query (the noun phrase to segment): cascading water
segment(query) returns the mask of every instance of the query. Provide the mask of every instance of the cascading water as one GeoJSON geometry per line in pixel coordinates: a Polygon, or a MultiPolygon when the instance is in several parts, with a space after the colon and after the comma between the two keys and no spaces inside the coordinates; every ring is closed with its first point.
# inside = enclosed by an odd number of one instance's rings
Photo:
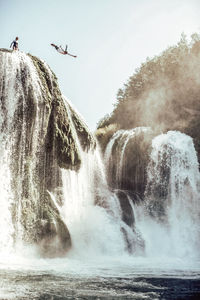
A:
{"type": "Polygon", "coordinates": [[[14,230],[12,222],[11,207],[14,203],[14,199],[13,195],[10,190],[11,181],[11,177],[9,168],[8,164],[10,163],[10,159],[9,154],[10,153],[9,148],[6,147],[6,141],[3,140],[3,137],[1,133],[0,140],[0,167],[0,179],[1,177],[0,186],[0,192],[1,196],[0,207],[1,216],[0,221],[0,252],[6,252],[10,250],[12,248],[13,242],[12,236],[14,232],[14,230]]]}
{"type": "MultiPolygon", "coordinates": [[[[111,192],[108,187],[104,168],[98,147],[98,145],[95,150],[91,150],[88,152],[84,152],[80,144],[75,128],[73,126],[73,131],[76,136],[76,139],[81,157],[82,163],[80,170],[76,172],[72,170],[62,170],[62,175],[64,195],[64,206],[62,209],[63,216],[71,234],[73,247],[73,252],[82,255],[90,256],[103,255],[122,255],[127,247],[127,241],[130,245],[134,245],[135,241],[135,233],[122,219],[122,212],[117,195],[111,192]]],[[[69,105],[66,101],[66,106],[70,115],[69,105]]]]}
{"type": "MultiPolygon", "coordinates": [[[[131,195],[134,190],[125,190],[122,192],[128,196],[129,203],[122,202],[124,211],[133,211],[129,214],[129,218],[135,218],[135,227],[141,234],[145,243],[145,253],[147,257],[153,256],[159,257],[163,256],[172,257],[199,257],[199,253],[200,221],[199,223],[200,211],[199,193],[200,185],[200,177],[197,158],[192,139],[188,136],[179,132],[170,132],[154,137],[152,143],[152,150],[147,168],[146,187],[143,185],[145,201],[142,201],[131,195]]],[[[133,130],[120,130],[115,133],[107,146],[105,153],[105,160],[108,170],[108,177],[111,177],[110,184],[115,189],[120,187],[127,172],[125,159],[130,165],[131,161],[131,151],[127,152],[127,148],[130,140],[143,131],[149,131],[149,128],[137,128],[133,130]]],[[[134,144],[131,145],[134,152],[134,144]]],[[[137,176],[136,171],[133,176],[137,176]]],[[[120,197],[121,193],[117,192],[120,197]]]]}
{"type": "Polygon", "coordinates": [[[200,198],[199,194],[200,188],[200,176],[198,162],[192,139],[192,138],[179,132],[170,131],[166,134],[159,135],[152,140],[152,151],[150,161],[148,167],[148,177],[145,195],[146,199],[146,214],[143,209],[139,208],[136,221],[142,233],[146,243],[146,255],[153,256],[184,257],[187,259],[194,257],[198,258],[200,244],[199,240],[200,236],[200,224],[199,220],[200,214],[200,198]]]}
{"type": "Polygon", "coordinates": [[[63,176],[64,194],[65,202],[63,212],[65,220],[71,234],[73,247],[73,251],[74,251],[87,256],[102,254],[108,255],[109,254],[122,254],[125,248],[125,244],[121,230],[120,216],[119,214],[120,210],[116,203],[115,205],[112,200],[112,196],[106,188],[102,179],[100,166],[98,160],[98,153],[96,149],[95,152],[81,153],[82,155],[83,163],[81,168],[78,172],[67,170],[62,171],[63,176]],[[95,201],[102,200],[103,193],[105,198],[109,199],[106,204],[111,211],[110,213],[106,211],[106,209],[98,205],[95,205],[95,201]],[[99,187],[101,187],[101,192],[96,185],[96,180],[99,180],[99,187]],[[94,173],[99,172],[99,175],[94,173]]]}
{"type": "MultiPolygon", "coordinates": [[[[22,198],[20,201],[23,187],[23,177],[25,165],[24,153],[25,153],[27,146],[27,138],[26,133],[28,125],[22,117],[21,126],[16,128],[16,118],[18,118],[18,108],[22,106],[22,115],[27,106],[25,95],[32,91],[34,97],[38,103],[41,96],[41,89],[40,82],[30,58],[26,55],[21,53],[17,53],[14,55],[10,55],[10,53],[0,53],[1,57],[0,72],[1,101],[0,118],[0,124],[1,130],[0,137],[1,141],[0,145],[1,157],[0,171],[1,175],[1,183],[0,187],[1,201],[1,211],[4,215],[1,217],[0,228],[1,242],[2,244],[5,236],[9,243],[5,243],[7,251],[10,249],[13,242],[13,237],[20,236],[21,234],[21,225],[19,221],[21,217],[22,209],[22,198]],[[14,194],[12,188],[13,182],[11,174],[11,170],[16,167],[18,165],[18,174],[16,173],[15,187],[16,194],[14,194]],[[20,150],[18,153],[18,158],[13,160],[14,152],[15,154],[14,145],[17,138],[18,140],[18,147],[20,150]],[[11,215],[12,207],[16,206],[15,212],[15,216],[11,215]],[[15,218],[15,224],[11,221],[15,218]],[[17,193],[19,197],[15,197],[17,193]]],[[[32,129],[34,133],[32,145],[33,149],[33,158],[36,154],[36,148],[37,144],[36,140],[38,137],[38,131],[41,125],[38,115],[38,110],[35,111],[36,117],[35,125],[32,129]]],[[[34,164],[34,160],[30,163],[34,164]]],[[[4,250],[1,246],[0,250],[4,250]]]]}

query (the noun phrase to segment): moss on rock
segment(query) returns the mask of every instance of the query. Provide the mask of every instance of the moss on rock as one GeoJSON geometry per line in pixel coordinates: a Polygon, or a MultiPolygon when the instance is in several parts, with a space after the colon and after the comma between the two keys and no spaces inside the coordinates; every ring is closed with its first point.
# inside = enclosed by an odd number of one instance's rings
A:
{"type": "MultiPolygon", "coordinates": [[[[44,96],[45,104],[51,107],[51,113],[48,131],[48,137],[46,143],[47,147],[55,148],[58,164],[61,168],[72,169],[78,170],[81,164],[81,160],[80,155],[75,138],[72,131],[72,123],[71,125],[67,109],[63,99],[63,97],[58,86],[57,79],[54,73],[51,70],[51,77],[44,63],[36,57],[29,54],[38,72],[42,84],[44,96]],[[55,146],[52,145],[55,144],[55,146]]],[[[91,145],[91,140],[87,139],[85,142],[89,148],[91,145]]],[[[83,132],[87,132],[84,126],[80,124],[80,128],[83,132]]],[[[87,137],[87,134],[84,135],[87,137]]]]}

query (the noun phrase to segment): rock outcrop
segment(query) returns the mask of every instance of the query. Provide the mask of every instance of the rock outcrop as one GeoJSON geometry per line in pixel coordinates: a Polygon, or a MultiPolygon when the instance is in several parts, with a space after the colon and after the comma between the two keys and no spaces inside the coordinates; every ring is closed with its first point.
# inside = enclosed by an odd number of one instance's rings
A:
{"type": "MultiPolygon", "coordinates": [[[[139,127],[132,130],[119,130],[114,133],[110,138],[109,142],[104,150],[104,156],[107,172],[108,181],[109,185],[112,189],[120,189],[124,191],[128,191],[132,196],[131,198],[137,202],[144,197],[144,192],[146,184],[146,169],[149,161],[149,157],[151,150],[151,144],[152,138],[157,134],[149,128],[139,127]]],[[[103,134],[99,134],[97,130],[97,136],[99,140],[101,146],[101,140],[103,140],[103,134]]]]}
{"type": "Polygon", "coordinates": [[[59,89],[56,76],[50,69],[47,64],[36,57],[19,52],[0,49],[0,125],[1,151],[8,154],[8,162],[11,175],[8,188],[9,197],[13,199],[10,204],[12,208],[12,217],[14,229],[14,241],[21,239],[26,243],[38,245],[42,255],[51,256],[64,255],[71,245],[70,234],[58,208],[63,205],[62,185],[61,168],[76,170],[80,169],[81,161],[79,150],[79,142],[85,151],[95,147],[95,141],[87,127],[76,112],[62,95],[59,89]]]}

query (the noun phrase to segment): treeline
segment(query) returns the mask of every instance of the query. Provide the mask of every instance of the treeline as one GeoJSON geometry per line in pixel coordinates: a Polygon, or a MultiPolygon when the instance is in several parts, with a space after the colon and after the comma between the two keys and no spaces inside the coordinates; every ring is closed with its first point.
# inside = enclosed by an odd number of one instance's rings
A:
{"type": "Polygon", "coordinates": [[[106,115],[98,124],[98,128],[102,128],[117,123],[117,127],[123,129],[128,129],[140,126],[144,126],[159,127],[163,130],[168,129],[174,129],[186,131],[186,128],[192,121],[197,122],[196,116],[200,114],[200,35],[194,33],[188,42],[186,36],[182,34],[179,42],[174,46],[169,47],[159,55],[151,59],[147,58],[129,79],[122,89],[118,89],[117,100],[114,105],[114,109],[111,115],[106,115]]]}

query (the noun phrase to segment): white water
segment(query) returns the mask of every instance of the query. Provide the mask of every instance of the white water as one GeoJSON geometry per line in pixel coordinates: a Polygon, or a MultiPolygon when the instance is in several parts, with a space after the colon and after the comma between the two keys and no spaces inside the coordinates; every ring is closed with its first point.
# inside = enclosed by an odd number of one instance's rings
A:
{"type": "MultiPolygon", "coordinates": [[[[164,164],[170,169],[169,178],[168,194],[166,199],[159,199],[159,201],[164,201],[164,206],[166,210],[166,215],[164,221],[160,221],[159,218],[153,218],[144,213],[144,209],[140,207],[137,211],[138,213],[137,219],[138,225],[146,242],[146,255],[150,256],[186,258],[186,260],[195,259],[199,259],[200,239],[200,177],[197,158],[192,139],[188,136],[179,132],[170,131],[166,134],[160,135],[153,139],[152,146],[151,160],[148,169],[148,180],[147,185],[151,185],[151,190],[158,185],[162,184],[163,177],[160,166],[164,164]]],[[[148,205],[149,196],[153,202],[151,192],[145,196],[148,205]]]]}
{"type": "MultiPolygon", "coordinates": [[[[65,199],[64,212],[64,218],[71,234],[73,247],[73,251],[84,256],[90,256],[121,254],[124,252],[125,244],[120,228],[119,216],[117,216],[110,214],[103,208],[99,206],[95,206],[95,198],[104,196],[108,202],[109,207],[113,200],[111,194],[105,189],[103,181],[100,185],[104,190],[99,190],[95,188],[94,175],[94,169],[98,168],[97,152],[93,153],[84,154],[83,165],[77,174],[75,171],[70,171],[63,170],[64,195],[65,199]]],[[[97,180],[101,180],[100,176],[97,180]]],[[[116,212],[117,207],[115,209],[116,212]]]]}
{"type": "MultiPolygon", "coordinates": [[[[14,118],[17,111],[18,105],[22,105],[24,111],[27,101],[25,97],[31,87],[35,102],[35,122],[32,131],[32,140],[28,142],[32,145],[32,157],[36,156],[39,137],[39,132],[42,128],[41,119],[39,115],[39,105],[38,105],[42,98],[41,90],[42,85],[38,76],[35,68],[30,57],[21,52],[5,53],[0,52],[0,83],[1,89],[0,93],[3,97],[2,98],[0,112],[0,166],[0,193],[1,197],[0,206],[1,211],[0,226],[0,251],[12,252],[14,230],[16,234],[20,239],[21,233],[20,217],[21,213],[21,201],[17,202],[17,200],[14,196],[11,187],[12,183],[11,178],[11,168],[14,160],[17,160],[12,155],[12,150],[17,133],[14,122],[14,118]],[[17,215],[15,215],[16,223],[17,224],[15,230],[13,227],[11,212],[11,206],[16,202],[18,209],[17,215]]],[[[20,147],[21,150],[18,154],[18,169],[20,173],[18,179],[16,179],[17,192],[20,199],[22,188],[22,179],[24,172],[24,163],[25,165],[24,153],[27,146],[26,141],[26,132],[28,125],[22,116],[20,147]]],[[[34,159],[30,159],[30,165],[34,170],[34,159]]],[[[31,183],[32,192],[35,193],[34,183],[32,179],[32,185],[31,183]]],[[[34,196],[33,200],[37,198],[34,196]]]]}
{"type": "Polygon", "coordinates": [[[12,239],[12,235],[14,231],[14,229],[12,223],[12,218],[10,210],[13,202],[14,201],[13,196],[10,190],[11,181],[11,177],[9,167],[10,159],[9,152],[10,152],[8,147],[7,149],[5,143],[3,140],[1,134],[0,139],[0,146],[1,144],[0,153],[0,210],[1,214],[0,221],[0,252],[3,251],[8,252],[11,248],[13,243],[12,239]]]}
{"type": "Polygon", "coordinates": [[[0,251],[4,251],[6,252],[11,250],[13,243],[12,237],[14,232],[14,229],[12,224],[11,207],[14,201],[14,197],[11,191],[11,183],[10,164],[12,163],[10,155],[11,155],[12,140],[13,138],[12,133],[13,119],[17,106],[17,102],[20,95],[23,95],[22,91],[21,82],[16,80],[19,76],[21,66],[20,65],[25,58],[25,56],[20,54],[16,55],[11,55],[7,53],[4,53],[4,59],[1,59],[0,68],[0,78],[1,94],[4,94],[11,101],[6,101],[6,103],[1,103],[0,118],[0,126],[1,130],[0,137],[0,192],[1,197],[0,206],[1,215],[0,222],[0,251]]]}
{"type": "MultiPolygon", "coordinates": [[[[64,195],[64,206],[62,209],[63,216],[72,237],[73,253],[78,255],[94,257],[100,255],[119,255],[123,254],[125,247],[125,243],[122,232],[120,230],[121,225],[120,212],[120,208],[118,200],[108,189],[103,165],[98,147],[94,150],[90,150],[89,152],[84,152],[81,146],[71,119],[73,133],[77,142],[77,145],[82,162],[80,170],[78,172],[70,170],[62,170],[63,187],[64,195]],[[95,204],[97,202],[105,202],[106,209],[95,204]]],[[[71,114],[67,102],[66,103],[70,120],[71,118],[71,114]]]]}
{"type": "MultiPolygon", "coordinates": [[[[151,258],[163,257],[167,260],[174,258],[190,260],[199,259],[200,239],[200,175],[198,162],[192,139],[188,136],[179,132],[169,132],[166,134],[162,134],[153,139],[152,144],[152,151],[149,164],[147,171],[146,204],[140,204],[134,205],[129,196],[129,201],[136,218],[136,225],[145,241],[145,256],[151,258]],[[157,191],[164,190],[167,195],[167,200],[164,197],[158,198],[157,191]],[[164,207],[165,214],[160,216],[159,203],[164,207]],[[148,212],[150,207],[152,216],[148,212]]],[[[105,159],[107,168],[111,166],[112,160],[112,152],[116,150],[118,166],[116,166],[117,179],[120,181],[123,175],[123,163],[125,150],[130,139],[137,133],[137,129],[127,131],[121,130],[116,132],[108,144],[105,153],[105,159]],[[115,142],[117,145],[114,150],[115,142]]]]}

